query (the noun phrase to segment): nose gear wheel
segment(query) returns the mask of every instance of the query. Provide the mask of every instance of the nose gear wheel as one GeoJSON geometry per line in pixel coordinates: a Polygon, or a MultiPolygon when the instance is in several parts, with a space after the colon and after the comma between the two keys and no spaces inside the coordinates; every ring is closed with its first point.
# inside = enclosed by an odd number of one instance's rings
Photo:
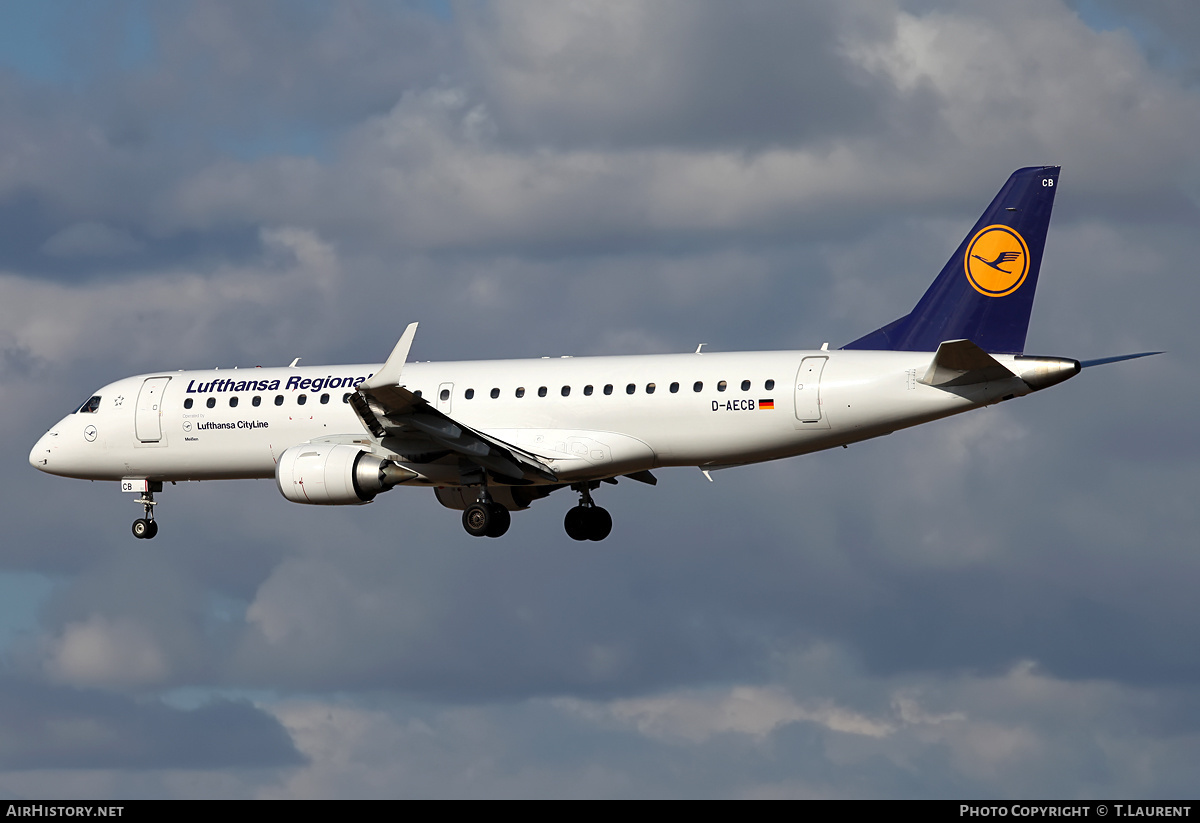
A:
{"type": "Polygon", "coordinates": [[[158,523],[152,519],[140,518],[134,521],[132,528],[132,532],[135,537],[139,539],[152,539],[158,532],[158,523]]]}
{"type": "Polygon", "coordinates": [[[134,521],[132,525],[132,534],[139,539],[152,539],[158,534],[158,525],[153,516],[153,508],[158,502],[154,500],[153,491],[147,490],[135,501],[143,506],[145,516],[134,521]]]}

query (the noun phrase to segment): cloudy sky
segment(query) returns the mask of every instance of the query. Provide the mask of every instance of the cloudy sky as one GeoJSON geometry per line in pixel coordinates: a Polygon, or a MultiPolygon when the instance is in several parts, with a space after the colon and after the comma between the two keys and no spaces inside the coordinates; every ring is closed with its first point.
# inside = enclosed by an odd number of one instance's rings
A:
{"type": "Polygon", "coordinates": [[[139,2],[0,4],[0,398],[4,540],[0,544],[0,797],[718,796],[723,797],[1193,797],[1200,780],[1200,517],[1196,308],[1200,303],[1200,14],[1188,0],[765,2],[139,2]],[[1162,348],[1168,355],[1091,370],[1053,391],[844,450],[714,475],[665,470],[656,489],[627,483],[602,491],[617,526],[604,544],[574,544],[561,531],[570,494],[538,502],[501,541],[472,540],[428,492],[396,490],[363,509],[313,510],[283,501],[271,482],[185,483],[160,495],[161,536],[135,542],[128,526],[139,510],[113,485],[42,476],[26,464],[34,439],[104,382],[153,369],[382,361],[407,322],[421,320],[414,359],[573,355],[838,346],[907,312],[1013,168],[1040,163],[1064,167],[1026,350],[1081,359],[1162,348]]]}

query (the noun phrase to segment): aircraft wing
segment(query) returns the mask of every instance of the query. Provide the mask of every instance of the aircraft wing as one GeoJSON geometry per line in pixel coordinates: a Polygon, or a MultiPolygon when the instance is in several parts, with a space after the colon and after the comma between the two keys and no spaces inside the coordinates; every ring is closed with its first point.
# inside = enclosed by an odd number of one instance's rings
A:
{"type": "Polygon", "coordinates": [[[351,395],[350,403],[364,425],[377,437],[415,435],[432,443],[435,447],[449,451],[507,484],[519,485],[537,481],[558,482],[555,473],[535,455],[464,425],[438,410],[400,384],[399,379],[418,324],[414,323],[408,326],[385,365],[373,376],[359,385],[357,392],[351,395]]]}

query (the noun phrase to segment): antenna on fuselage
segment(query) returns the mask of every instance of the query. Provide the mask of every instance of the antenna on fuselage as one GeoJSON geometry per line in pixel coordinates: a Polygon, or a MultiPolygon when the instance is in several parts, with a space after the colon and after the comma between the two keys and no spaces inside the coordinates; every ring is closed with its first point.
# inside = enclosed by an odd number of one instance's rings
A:
{"type": "Polygon", "coordinates": [[[302,358],[298,357],[297,357],[290,363],[289,368],[295,368],[302,358]]]}
{"type": "Polygon", "coordinates": [[[700,354],[702,349],[705,345],[709,345],[706,343],[699,343],[697,348],[695,352],[696,354],[700,354]]]}

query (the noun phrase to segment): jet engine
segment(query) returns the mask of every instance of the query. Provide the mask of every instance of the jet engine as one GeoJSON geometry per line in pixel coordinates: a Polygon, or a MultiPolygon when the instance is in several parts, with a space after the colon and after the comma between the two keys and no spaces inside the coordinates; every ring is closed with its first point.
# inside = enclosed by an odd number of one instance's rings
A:
{"type": "Polygon", "coordinates": [[[277,485],[284,497],[293,502],[315,505],[356,505],[370,502],[376,495],[418,475],[392,461],[351,445],[321,444],[304,444],[287,448],[279,458],[276,470],[277,485]]]}

